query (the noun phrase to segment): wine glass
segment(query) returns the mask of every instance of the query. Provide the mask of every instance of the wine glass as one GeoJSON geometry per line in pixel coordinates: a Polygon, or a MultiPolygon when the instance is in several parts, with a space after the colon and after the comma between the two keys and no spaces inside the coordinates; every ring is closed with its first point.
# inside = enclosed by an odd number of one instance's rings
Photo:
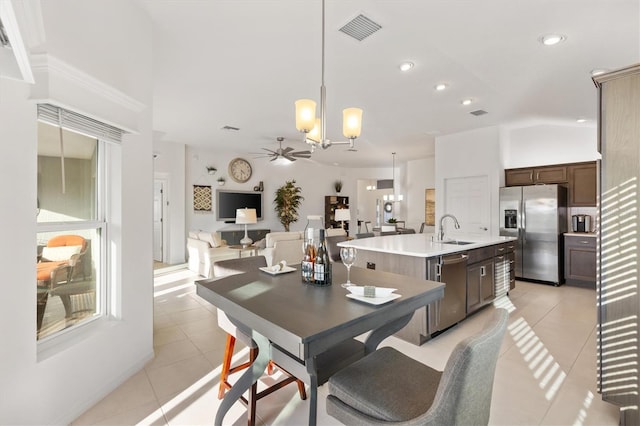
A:
{"type": "Polygon", "coordinates": [[[356,260],[356,249],[352,247],[341,247],[340,252],[340,256],[343,263],[347,268],[348,273],[347,274],[347,282],[340,285],[345,288],[353,285],[350,280],[350,268],[356,260]]]}

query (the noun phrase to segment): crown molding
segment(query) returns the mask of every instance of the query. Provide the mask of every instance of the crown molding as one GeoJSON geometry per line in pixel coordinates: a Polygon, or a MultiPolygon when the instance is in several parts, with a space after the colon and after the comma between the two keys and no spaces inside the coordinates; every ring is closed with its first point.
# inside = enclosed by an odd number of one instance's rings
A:
{"type": "Polygon", "coordinates": [[[37,54],[32,56],[32,65],[34,72],[42,72],[57,76],[71,82],[75,85],[117,105],[136,113],[143,111],[146,107],[145,104],[108,85],[84,72],[49,54],[37,54]]]}

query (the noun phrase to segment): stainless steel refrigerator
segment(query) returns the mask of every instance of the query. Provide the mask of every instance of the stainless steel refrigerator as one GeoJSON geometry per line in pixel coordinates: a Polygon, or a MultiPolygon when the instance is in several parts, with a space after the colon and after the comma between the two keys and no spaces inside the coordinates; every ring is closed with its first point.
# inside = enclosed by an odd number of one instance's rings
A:
{"type": "Polygon", "coordinates": [[[563,282],[563,233],[567,232],[566,199],[566,188],[558,185],[534,185],[500,188],[500,235],[513,237],[517,238],[515,257],[515,275],[519,278],[548,282],[558,285],[563,282]]]}

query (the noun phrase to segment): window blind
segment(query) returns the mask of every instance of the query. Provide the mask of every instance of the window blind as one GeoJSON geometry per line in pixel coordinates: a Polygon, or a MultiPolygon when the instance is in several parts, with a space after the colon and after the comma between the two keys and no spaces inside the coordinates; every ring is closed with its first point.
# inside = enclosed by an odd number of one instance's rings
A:
{"type": "Polygon", "coordinates": [[[50,104],[38,104],[37,120],[77,132],[106,141],[116,143],[121,143],[122,137],[126,132],[115,127],[85,116],[50,104]]]}

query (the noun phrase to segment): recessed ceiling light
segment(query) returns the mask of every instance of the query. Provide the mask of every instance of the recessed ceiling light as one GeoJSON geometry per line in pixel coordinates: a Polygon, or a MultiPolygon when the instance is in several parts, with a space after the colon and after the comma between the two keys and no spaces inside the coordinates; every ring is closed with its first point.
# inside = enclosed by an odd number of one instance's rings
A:
{"type": "Polygon", "coordinates": [[[414,67],[414,63],[410,62],[407,61],[400,64],[400,67],[399,67],[401,71],[407,71],[413,68],[414,67]]]}
{"type": "Polygon", "coordinates": [[[566,36],[561,35],[557,34],[548,34],[543,36],[542,35],[539,39],[539,40],[543,45],[550,46],[555,45],[565,40],[566,40],[566,36]]]}
{"type": "Polygon", "coordinates": [[[439,83],[441,84],[438,84],[434,87],[436,91],[442,91],[446,89],[447,87],[447,85],[443,83],[439,83]]]}
{"type": "Polygon", "coordinates": [[[461,104],[466,106],[471,104],[472,103],[472,99],[468,98],[469,99],[465,99],[461,101],[461,104]]]}
{"type": "Polygon", "coordinates": [[[579,118],[575,121],[578,123],[583,123],[587,121],[587,119],[585,118],[579,118]]]}
{"type": "Polygon", "coordinates": [[[594,69],[590,71],[591,76],[597,76],[605,73],[609,71],[610,70],[604,69],[594,69]]]}

